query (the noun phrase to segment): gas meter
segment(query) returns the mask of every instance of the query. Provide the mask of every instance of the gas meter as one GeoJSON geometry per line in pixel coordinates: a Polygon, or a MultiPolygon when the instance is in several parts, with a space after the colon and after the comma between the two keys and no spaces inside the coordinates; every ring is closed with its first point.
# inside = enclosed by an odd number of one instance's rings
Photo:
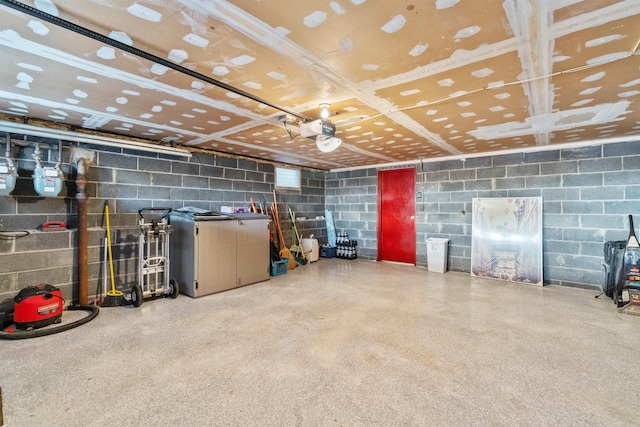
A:
{"type": "Polygon", "coordinates": [[[61,170],[62,156],[62,144],[60,140],[58,153],[59,157],[58,163],[53,167],[43,167],[41,163],[42,153],[41,155],[39,144],[36,142],[34,155],[33,156],[36,162],[36,166],[33,174],[34,188],[37,193],[42,196],[48,196],[53,197],[58,196],[62,188],[64,176],[61,170]]]}
{"type": "Polygon", "coordinates": [[[34,184],[34,188],[37,193],[42,196],[57,196],[61,191],[64,178],[62,171],[60,169],[53,167],[38,167],[35,168],[33,176],[34,184]]]}
{"type": "Polygon", "coordinates": [[[4,165],[6,164],[0,164],[0,196],[5,196],[10,194],[14,190],[16,181],[17,175],[15,168],[12,164],[4,165]]]}

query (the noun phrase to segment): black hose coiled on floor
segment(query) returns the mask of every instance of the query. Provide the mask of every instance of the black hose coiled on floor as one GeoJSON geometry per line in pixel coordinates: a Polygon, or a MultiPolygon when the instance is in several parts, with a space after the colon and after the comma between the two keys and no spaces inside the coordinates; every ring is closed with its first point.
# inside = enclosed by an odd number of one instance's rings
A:
{"type": "Polygon", "coordinates": [[[25,339],[45,336],[69,330],[82,325],[94,319],[99,313],[99,309],[97,306],[89,305],[76,305],[67,307],[67,310],[73,311],[76,310],[84,310],[90,312],[87,316],[70,323],[65,324],[54,327],[36,330],[14,332],[10,333],[6,332],[0,332],[0,339],[12,340],[25,339]]]}

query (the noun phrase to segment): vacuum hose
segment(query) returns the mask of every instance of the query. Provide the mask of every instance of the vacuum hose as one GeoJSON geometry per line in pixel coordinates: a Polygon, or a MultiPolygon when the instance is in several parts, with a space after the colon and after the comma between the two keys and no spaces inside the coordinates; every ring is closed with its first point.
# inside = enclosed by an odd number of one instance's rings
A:
{"type": "Polygon", "coordinates": [[[67,310],[71,311],[78,310],[84,310],[90,313],[86,316],[73,322],[53,327],[35,330],[8,332],[0,332],[0,339],[15,340],[39,337],[50,335],[69,330],[82,325],[94,319],[99,313],[99,309],[97,306],[89,305],[75,305],[67,307],[67,310]]]}

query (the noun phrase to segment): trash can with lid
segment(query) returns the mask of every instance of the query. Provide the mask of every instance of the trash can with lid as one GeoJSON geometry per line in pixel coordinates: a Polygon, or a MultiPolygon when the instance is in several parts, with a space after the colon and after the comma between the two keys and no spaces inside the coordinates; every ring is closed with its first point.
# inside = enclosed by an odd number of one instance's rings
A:
{"type": "Polygon", "coordinates": [[[427,259],[428,271],[443,273],[447,271],[447,267],[448,245],[449,239],[443,238],[427,238],[427,259]]]}

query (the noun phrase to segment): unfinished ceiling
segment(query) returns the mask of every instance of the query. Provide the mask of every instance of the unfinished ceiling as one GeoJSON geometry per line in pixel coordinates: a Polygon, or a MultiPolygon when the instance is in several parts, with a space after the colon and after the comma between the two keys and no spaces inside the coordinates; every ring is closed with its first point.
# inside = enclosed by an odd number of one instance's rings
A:
{"type": "Polygon", "coordinates": [[[211,150],[322,169],[331,169],[485,153],[582,141],[637,140],[640,133],[640,0],[393,0],[232,0],[40,0],[30,1],[0,0],[0,119],[53,124],[211,150]],[[318,118],[321,103],[328,103],[341,145],[329,154],[319,151],[314,140],[299,136],[298,121],[318,118]]]}

